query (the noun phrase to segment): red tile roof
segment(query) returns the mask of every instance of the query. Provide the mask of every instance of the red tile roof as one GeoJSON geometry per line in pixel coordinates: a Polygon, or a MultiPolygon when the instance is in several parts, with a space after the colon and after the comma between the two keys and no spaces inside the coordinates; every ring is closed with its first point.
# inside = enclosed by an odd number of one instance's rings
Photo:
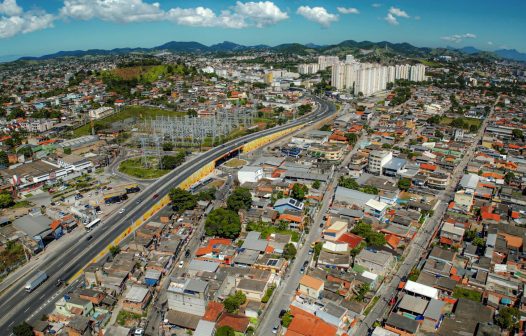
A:
{"type": "Polygon", "coordinates": [[[425,170],[434,171],[438,168],[436,167],[438,166],[430,164],[426,163],[422,163],[420,166],[420,168],[425,170]]]}
{"type": "Polygon", "coordinates": [[[214,301],[210,301],[207,306],[203,320],[214,322],[217,321],[218,317],[220,316],[224,309],[224,307],[222,303],[216,302],[214,301]]]}
{"type": "Polygon", "coordinates": [[[339,242],[343,242],[347,243],[350,248],[352,249],[358,246],[363,240],[363,238],[359,236],[352,233],[344,233],[336,240],[339,242]]]}
{"type": "Polygon", "coordinates": [[[230,314],[228,313],[224,313],[219,319],[217,323],[216,322],[216,327],[219,328],[223,326],[229,326],[235,330],[236,331],[244,334],[249,325],[250,321],[248,317],[239,315],[230,314]]]}
{"type": "Polygon", "coordinates": [[[318,317],[295,307],[291,305],[291,312],[294,317],[287,330],[285,336],[331,336],[336,335],[337,329],[336,327],[332,325],[327,323],[318,317]]]}

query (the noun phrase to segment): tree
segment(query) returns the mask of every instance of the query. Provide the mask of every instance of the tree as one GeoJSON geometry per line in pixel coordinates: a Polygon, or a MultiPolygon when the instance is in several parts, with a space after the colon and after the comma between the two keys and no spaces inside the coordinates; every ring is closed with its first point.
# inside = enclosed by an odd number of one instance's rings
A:
{"type": "Polygon", "coordinates": [[[32,336],[34,335],[33,330],[29,324],[24,321],[20,324],[14,327],[13,328],[13,334],[16,336],[32,336]]]}
{"type": "Polygon", "coordinates": [[[520,129],[513,129],[512,131],[512,135],[514,139],[522,139],[524,136],[523,131],[520,129]]]}
{"type": "Polygon", "coordinates": [[[187,111],[187,115],[190,117],[197,117],[198,115],[197,111],[194,109],[190,109],[187,111]]]}
{"type": "Polygon", "coordinates": [[[346,133],[345,136],[346,137],[349,144],[353,145],[357,142],[358,138],[357,134],[353,133],[346,133]]]}
{"type": "Polygon", "coordinates": [[[472,244],[478,247],[482,247],[485,246],[486,243],[484,239],[480,237],[476,237],[472,240],[472,244]]]}
{"type": "Polygon", "coordinates": [[[205,224],[205,229],[206,235],[211,236],[215,236],[227,238],[236,238],[239,234],[241,230],[241,224],[239,216],[236,212],[226,209],[222,208],[218,208],[211,211],[208,215],[205,224]]]}
{"type": "Polygon", "coordinates": [[[292,243],[287,243],[284,247],[283,253],[283,257],[288,260],[291,260],[295,258],[297,251],[295,247],[292,243]]]}
{"type": "Polygon", "coordinates": [[[236,312],[242,304],[243,305],[246,301],[246,295],[241,291],[236,291],[236,293],[227,297],[223,302],[224,305],[227,312],[232,313],[236,312]]]}
{"type": "Polygon", "coordinates": [[[321,252],[323,245],[324,244],[320,242],[316,242],[318,243],[315,243],[314,250],[314,258],[312,258],[316,260],[321,252]]]}
{"type": "Polygon", "coordinates": [[[197,204],[197,200],[195,196],[188,191],[180,188],[175,188],[170,191],[169,195],[172,202],[172,207],[174,211],[181,213],[187,210],[195,208],[197,204]]]}
{"type": "Polygon", "coordinates": [[[208,188],[208,189],[200,191],[197,195],[197,199],[200,201],[210,201],[215,200],[215,196],[217,189],[215,188],[208,188]]]}
{"type": "Polygon", "coordinates": [[[234,190],[227,200],[227,205],[228,209],[236,212],[242,209],[247,210],[251,208],[252,204],[252,197],[250,192],[248,189],[239,187],[234,190]]]}
{"type": "Polygon", "coordinates": [[[166,155],[161,158],[161,161],[160,166],[164,169],[173,169],[177,167],[182,164],[183,161],[184,163],[185,154],[178,153],[176,156],[166,155]]]}
{"type": "Polygon", "coordinates": [[[515,179],[515,174],[513,172],[509,171],[510,172],[507,172],[504,179],[507,184],[508,184],[515,179]]]}
{"type": "Polygon", "coordinates": [[[317,189],[319,189],[321,185],[320,181],[316,180],[312,185],[312,188],[317,189]]]}
{"type": "Polygon", "coordinates": [[[0,151],[0,167],[3,168],[7,168],[9,166],[9,162],[8,155],[5,151],[0,151]]]}
{"type": "Polygon", "coordinates": [[[322,126],[319,130],[322,131],[331,131],[331,126],[328,124],[326,124],[322,126]]]}
{"type": "Polygon", "coordinates": [[[72,153],[72,149],[70,147],[67,147],[63,148],[63,150],[64,154],[69,155],[72,153]]]}
{"type": "Polygon", "coordinates": [[[224,325],[226,326],[222,326],[217,329],[214,335],[217,336],[235,336],[235,331],[232,327],[228,326],[224,325]]]}
{"type": "Polygon", "coordinates": [[[367,244],[374,247],[380,247],[386,244],[385,236],[381,233],[373,231],[371,225],[362,222],[358,222],[355,226],[351,232],[360,236],[364,238],[367,244]]]}
{"type": "Polygon", "coordinates": [[[18,149],[17,154],[18,155],[24,155],[25,158],[31,158],[33,154],[31,147],[27,146],[25,146],[18,149]]]}
{"type": "Polygon", "coordinates": [[[291,193],[291,197],[300,201],[304,200],[306,195],[308,192],[308,188],[307,186],[302,184],[296,183],[295,185],[294,183],[291,193]]]}
{"type": "Polygon", "coordinates": [[[298,107],[298,114],[301,116],[312,111],[312,105],[310,104],[303,104],[298,107]]]}
{"type": "Polygon", "coordinates": [[[356,301],[363,302],[365,298],[365,295],[369,292],[370,288],[369,284],[364,283],[357,286],[356,291],[356,298],[355,296],[356,301]]]}
{"type": "Polygon", "coordinates": [[[113,245],[115,246],[111,246],[109,250],[112,256],[114,256],[118,254],[119,252],[120,254],[120,247],[117,245],[113,245]]]}
{"type": "Polygon", "coordinates": [[[512,330],[516,328],[518,324],[520,318],[520,314],[517,308],[513,307],[504,307],[499,309],[498,314],[495,318],[495,322],[502,328],[508,330],[512,330]]]}
{"type": "Polygon", "coordinates": [[[407,191],[411,186],[411,180],[407,178],[400,178],[400,180],[398,182],[398,187],[400,190],[407,191]]]}
{"type": "Polygon", "coordinates": [[[163,151],[172,151],[174,147],[173,143],[169,142],[164,142],[166,143],[163,143],[162,147],[163,151]]]}
{"type": "Polygon", "coordinates": [[[281,317],[281,324],[287,329],[292,321],[293,317],[289,310],[281,317]]]}
{"type": "Polygon", "coordinates": [[[11,194],[7,192],[4,192],[0,193],[0,208],[7,208],[14,204],[13,199],[13,198],[11,194]]]}
{"type": "Polygon", "coordinates": [[[444,135],[440,130],[436,130],[434,134],[435,136],[436,137],[440,139],[441,139],[445,136],[444,135]]]}

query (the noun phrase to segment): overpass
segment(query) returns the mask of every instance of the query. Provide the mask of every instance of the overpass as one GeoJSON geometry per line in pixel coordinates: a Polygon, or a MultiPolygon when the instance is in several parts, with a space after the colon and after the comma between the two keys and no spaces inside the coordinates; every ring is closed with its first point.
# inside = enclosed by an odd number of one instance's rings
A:
{"type": "Polygon", "coordinates": [[[30,271],[13,286],[2,293],[1,298],[2,304],[0,308],[0,335],[10,335],[12,327],[24,321],[37,320],[52,310],[54,302],[78,285],[78,277],[86,266],[102,259],[106,256],[111,246],[121,243],[125,239],[136,229],[161,209],[170,203],[168,192],[175,187],[187,188],[209,174],[214,170],[216,161],[232,152],[239,150],[246,152],[254,150],[302,127],[306,124],[320,123],[336,114],[336,109],[334,105],[318,98],[313,98],[319,105],[315,112],[280,126],[250,134],[216,147],[185,163],[147,187],[144,191],[144,201],[138,204],[132,203],[127,205],[128,211],[123,214],[114,214],[92,232],[93,238],[90,242],[84,238],[78,241],[73,246],[63,246],[60,256],[37,269],[30,271]],[[50,278],[31,293],[26,293],[23,288],[26,281],[39,271],[45,271],[50,278]],[[70,279],[66,288],[58,288],[54,285],[59,278],[64,279],[70,279]],[[150,195],[158,195],[158,197],[150,197],[150,195]]]}

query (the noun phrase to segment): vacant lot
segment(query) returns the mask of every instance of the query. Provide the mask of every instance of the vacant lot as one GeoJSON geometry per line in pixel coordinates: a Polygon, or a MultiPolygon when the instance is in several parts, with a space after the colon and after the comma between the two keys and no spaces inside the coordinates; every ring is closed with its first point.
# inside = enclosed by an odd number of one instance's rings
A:
{"type": "MultiPolygon", "coordinates": [[[[149,107],[137,106],[128,106],[116,113],[103,119],[95,121],[95,125],[101,129],[110,127],[111,123],[124,120],[128,118],[134,117],[140,120],[144,120],[150,118],[154,118],[157,116],[167,116],[178,117],[183,116],[187,113],[149,107]]],[[[90,125],[89,123],[75,130],[74,131],[74,136],[77,137],[90,134],[90,125]]]]}
{"type": "MultiPolygon", "coordinates": [[[[133,177],[144,179],[151,179],[158,178],[171,171],[169,170],[163,170],[155,168],[148,168],[143,166],[141,158],[135,158],[129,159],[124,161],[120,163],[119,168],[119,172],[129,175],[133,177]]],[[[158,166],[153,162],[153,158],[148,160],[152,163],[152,167],[158,166]]]]}
{"type": "Polygon", "coordinates": [[[247,161],[235,158],[234,158],[224,163],[224,166],[231,168],[239,168],[248,163],[247,162],[247,161]]]}
{"type": "MultiPolygon", "coordinates": [[[[474,125],[478,128],[481,125],[482,121],[483,120],[473,118],[461,117],[460,117],[464,122],[465,123],[469,125],[469,126],[474,125]]],[[[441,125],[449,125],[453,122],[454,118],[448,117],[443,117],[441,121],[440,122],[441,125]]]]}

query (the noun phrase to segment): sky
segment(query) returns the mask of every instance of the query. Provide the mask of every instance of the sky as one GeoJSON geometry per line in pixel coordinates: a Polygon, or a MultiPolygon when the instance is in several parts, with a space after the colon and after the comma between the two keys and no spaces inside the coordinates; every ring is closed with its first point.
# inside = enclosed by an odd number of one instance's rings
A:
{"type": "Polygon", "coordinates": [[[526,0],[520,0],[276,0],[272,1],[190,0],[0,0],[0,57],[38,56],[63,50],[108,49],[124,47],[154,47],[170,41],[195,41],[208,45],[228,41],[246,45],[292,43],[334,44],[345,40],[407,42],[420,47],[456,47],[473,46],[481,50],[515,49],[526,53],[526,18],[526,0]]]}

